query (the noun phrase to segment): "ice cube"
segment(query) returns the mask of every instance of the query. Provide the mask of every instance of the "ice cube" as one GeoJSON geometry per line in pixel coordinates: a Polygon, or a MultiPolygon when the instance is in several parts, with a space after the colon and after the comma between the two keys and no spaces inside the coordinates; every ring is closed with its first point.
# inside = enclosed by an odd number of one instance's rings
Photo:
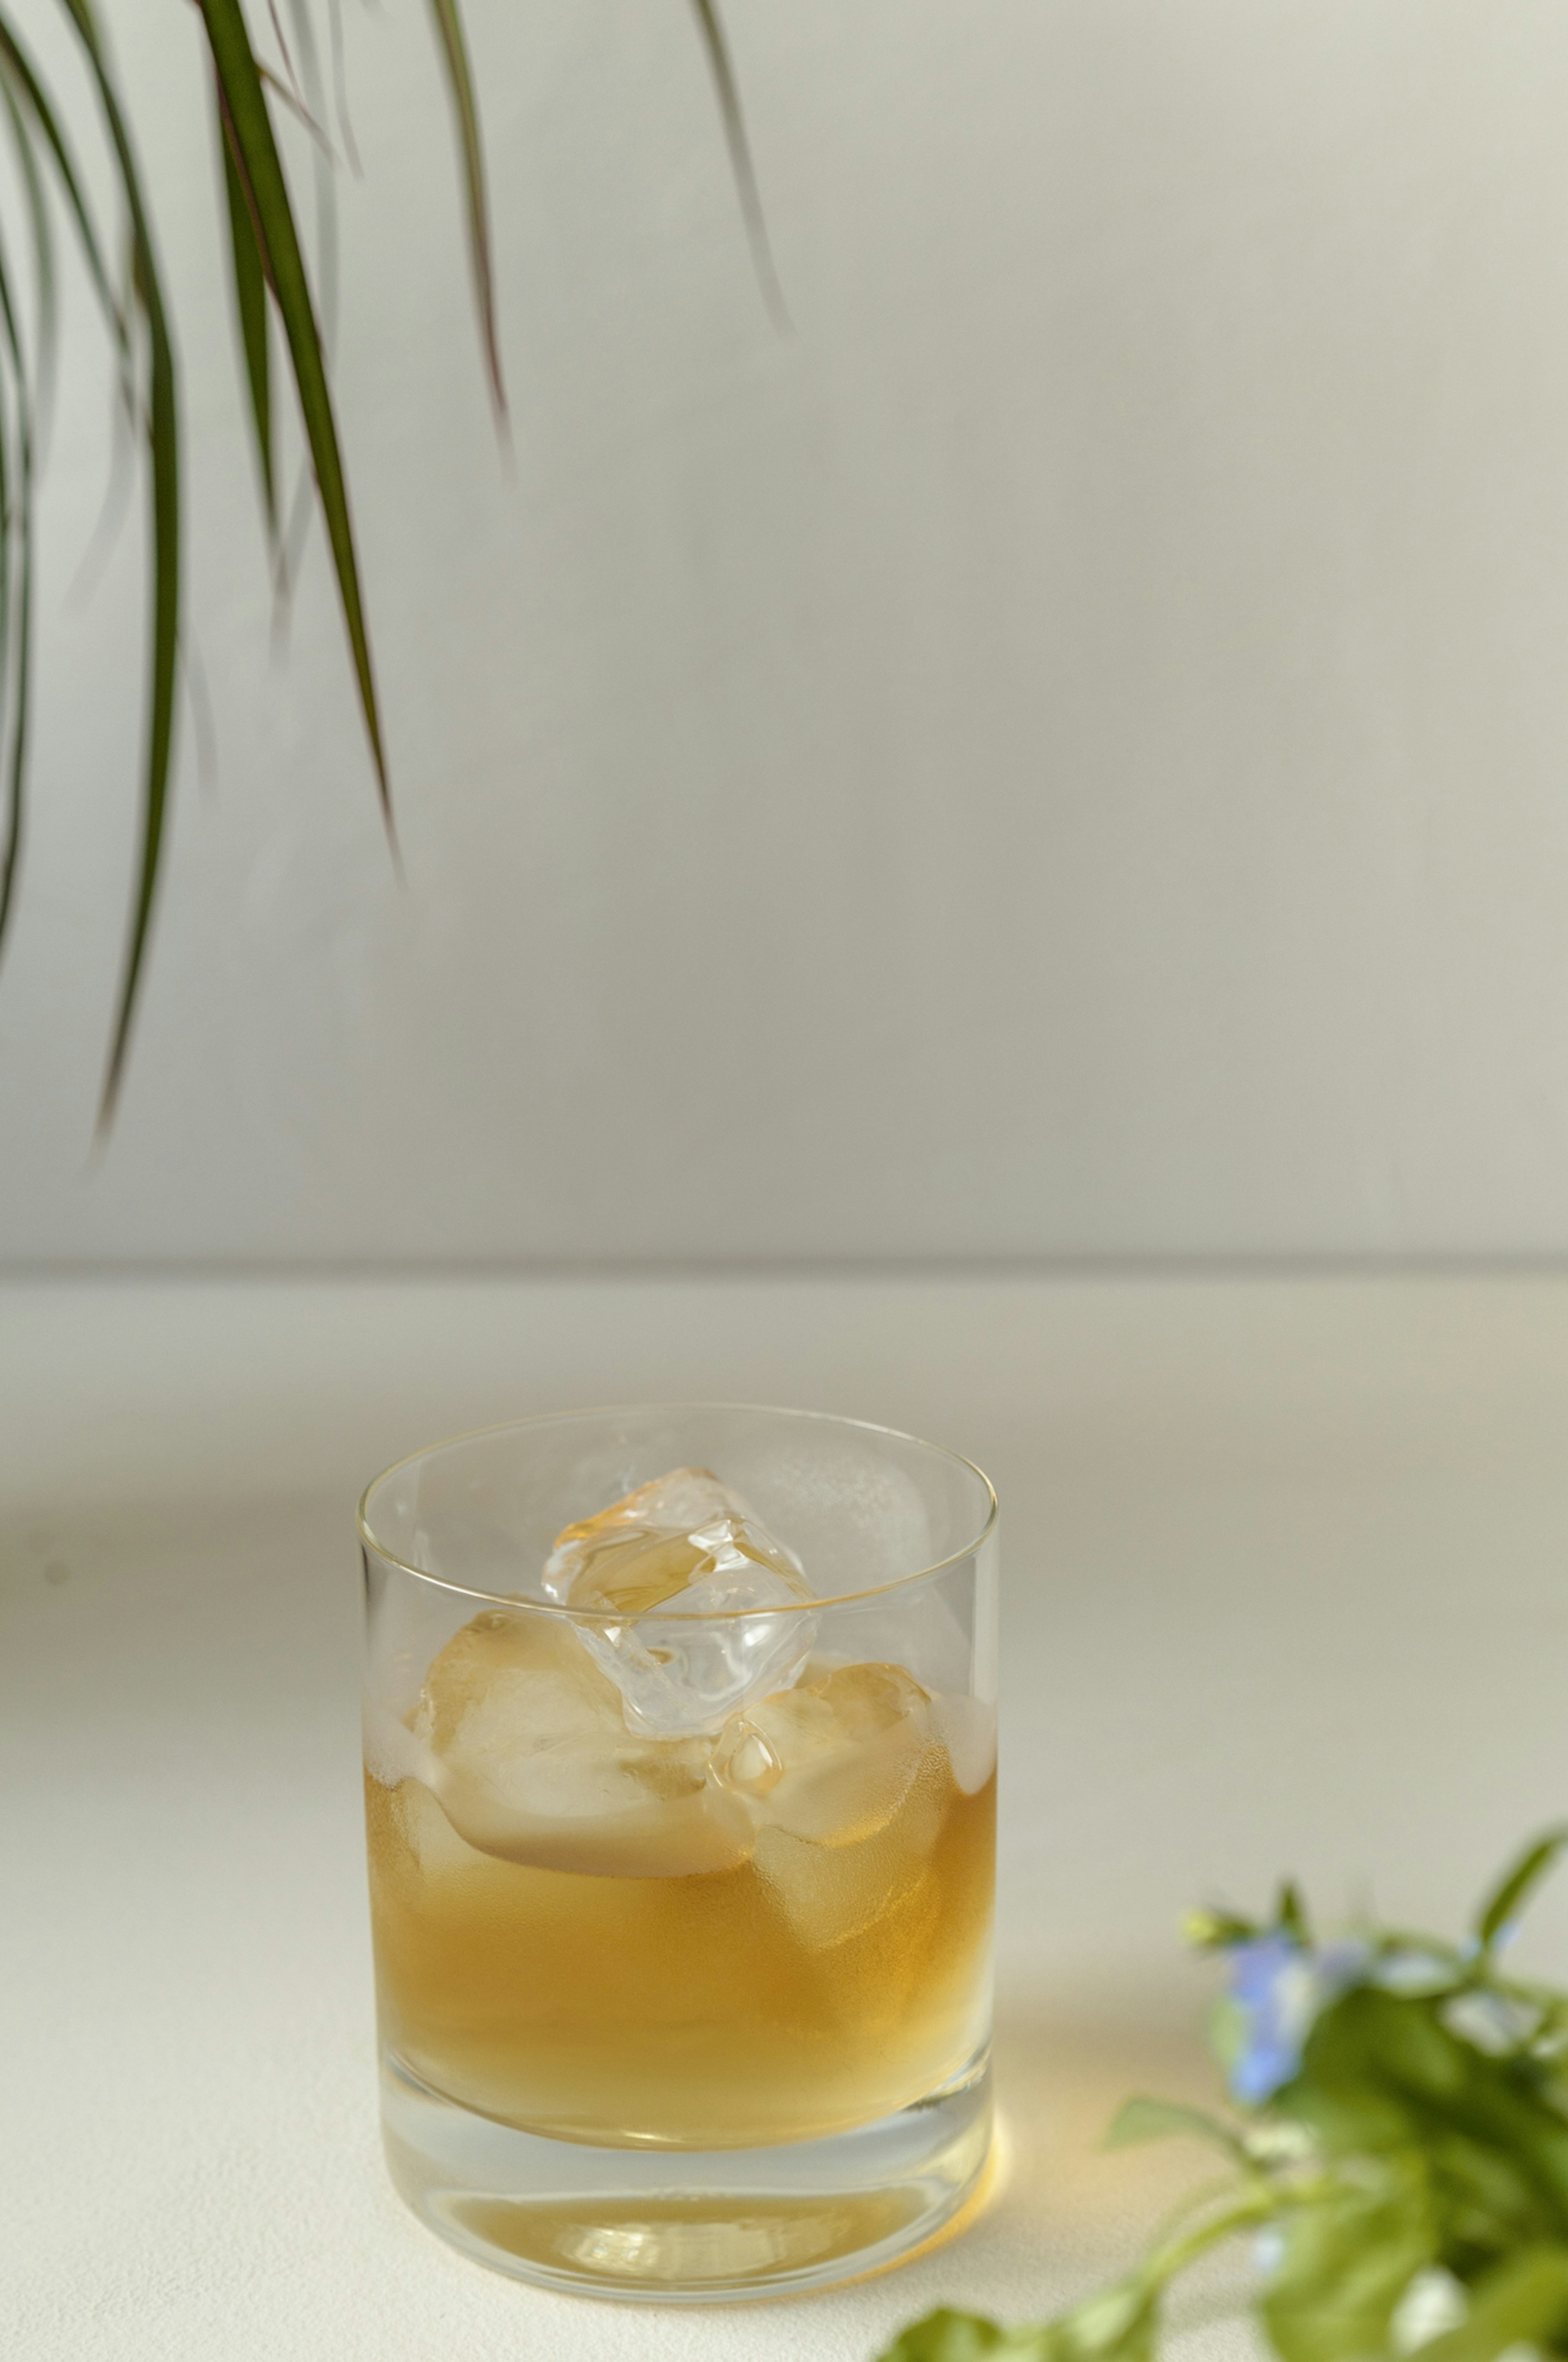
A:
{"type": "Polygon", "coordinates": [[[730,1718],[713,1745],[709,1778],[718,1790],[745,1797],[757,1822],[827,1848],[850,1845],[873,1835],[895,1815],[933,1741],[927,1693],[903,1667],[881,1662],[835,1666],[789,1690],[758,1700],[730,1718]]]}
{"type": "Polygon", "coordinates": [[[904,1667],[883,1662],[823,1666],[819,1659],[795,1690],[756,1702],[730,1719],[713,1749],[710,1784],[745,1801],[757,1828],[752,1862],[796,1941],[814,1950],[827,1949],[864,1932],[911,1897],[924,1877],[950,1792],[932,1724],[932,1700],[904,1667]]]}
{"type": "Polygon", "coordinates": [[[559,1534],[543,1571],[542,1584],[547,1595],[562,1603],[567,1601],[575,1580],[593,1560],[620,1541],[644,1549],[658,1539],[680,1540],[716,1516],[750,1515],[741,1502],[709,1470],[686,1467],[650,1481],[588,1518],[567,1526],[559,1534]]]}
{"type": "Polygon", "coordinates": [[[749,1699],[787,1688],[797,1677],[816,1640],[816,1618],[801,1608],[813,1596],[797,1560],[710,1471],[684,1467],[646,1484],[598,1514],[563,1529],[543,1571],[542,1584],[548,1596],[597,1616],[575,1628],[584,1646],[619,1690],[630,1730],[664,1738],[714,1734],[749,1699]]]}
{"type": "Polygon", "coordinates": [[[707,1749],[698,1739],[660,1740],[629,1731],[619,1692],[580,1645],[569,1622],[548,1614],[492,1610],[473,1618],[433,1661],[411,1728],[431,1768],[425,1776],[453,1827],[469,1846],[532,1867],[631,1877],[674,1876],[732,1868],[745,1859],[753,1835],[744,1808],[706,1781],[707,1749]]]}
{"type": "Polygon", "coordinates": [[[942,1824],[947,1797],[929,1758],[890,1823],[870,1841],[859,1846],[826,1847],[766,1825],[757,1833],[751,1864],[794,1941],[807,1951],[826,1952],[883,1928],[874,1979],[879,1999],[894,2002],[907,1954],[907,1939],[892,1932],[902,1917],[906,1930],[929,1911],[931,1855],[942,1824]]]}

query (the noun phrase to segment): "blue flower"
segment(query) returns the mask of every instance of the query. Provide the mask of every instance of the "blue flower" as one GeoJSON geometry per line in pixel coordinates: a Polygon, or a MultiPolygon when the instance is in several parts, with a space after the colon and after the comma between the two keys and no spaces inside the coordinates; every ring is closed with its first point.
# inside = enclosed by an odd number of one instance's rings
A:
{"type": "Polygon", "coordinates": [[[1361,1978],[1368,1959],[1365,1946],[1346,1942],[1314,1952],[1283,1931],[1247,1940],[1228,1948],[1230,2001],[1236,2039],[1229,2068],[1230,2088],[1236,2102],[1249,2107],[1262,2106],[1299,2072],[1303,2045],[1320,2011],[1361,1978]]]}

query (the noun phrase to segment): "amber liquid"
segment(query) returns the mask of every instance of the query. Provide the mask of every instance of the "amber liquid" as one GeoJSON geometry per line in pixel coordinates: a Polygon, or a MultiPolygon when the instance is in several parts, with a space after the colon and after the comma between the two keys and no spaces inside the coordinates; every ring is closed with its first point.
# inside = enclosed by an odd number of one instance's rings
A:
{"type": "Polygon", "coordinates": [[[938,2090],[963,2070],[984,2035],[993,1875],[995,1776],[973,1795],[958,1787],[944,1748],[931,1744],[896,1814],[872,1835],[821,1845],[765,1827],[744,1863],[709,1874],[637,1879],[529,1867],[477,1850],[455,1833],[435,1798],[413,1778],[390,1789],[367,1775],[371,1894],[382,2041],[418,2079],[466,2107],[539,2135],[609,2146],[704,2150],[807,2140],[876,2121],[938,2090]]]}

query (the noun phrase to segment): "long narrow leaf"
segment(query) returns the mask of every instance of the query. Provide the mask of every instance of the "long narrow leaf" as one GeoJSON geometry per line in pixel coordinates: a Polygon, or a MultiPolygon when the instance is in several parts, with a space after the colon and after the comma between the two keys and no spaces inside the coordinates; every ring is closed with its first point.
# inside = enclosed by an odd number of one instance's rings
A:
{"type": "MultiPolygon", "coordinates": [[[[24,837],[26,765],[30,704],[34,453],[35,449],[32,395],[7,252],[0,240],[0,329],[16,411],[16,462],[13,472],[8,447],[0,448],[0,679],[9,708],[9,733],[5,759],[5,829],[4,853],[0,859],[0,948],[5,943],[24,837]]],[[[5,425],[5,404],[0,395],[0,427],[5,425]]]]}
{"type": "Polygon", "coordinates": [[[739,198],[761,290],[772,319],[781,333],[789,333],[791,325],[773,255],[750,147],[738,85],[717,0],[691,0],[716,89],[739,198]]]}
{"type": "MultiPolygon", "coordinates": [[[[45,140],[78,235],[90,280],[119,347],[123,349],[129,339],[124,309],[115,296],[93,217],[68,141],[47,94],[16,33],[6,18],[0,15],[0,71],[36,122],[45,140]]],[[[83,39],[97,39],[90,14],[76,0],[63,0],[83,39]]]]}
{"type": "Polygon", "coordinates": [[[176,367],[147,209],[129,133],[89,0],[62,0],[87,57],[107,128],[131,233],[133,294],[147,329],[148,354],[148,425],[151,468],[150,493],[152,626],[150,634],[148,735],[138,872],[119,999],[99,1111],[100,1134],[111,1123],[125,1067],[147,955],[162,859],[173,739],[181,598],[179,403],[176,367]]]}
{"type": "Polygon", "coordinates": [[[57,281],[53,225],[34,145],[35,132],[23,115],[9,79],[0,71],[0,92],[27,201],[31,231],[37,310],[36,358],[33,377],[33,403],[36,414],[46,416],[51,401],[57,345],[57,281]]]}
{"type": "Polygon", "coordinates": [[[181,592],[180,535],[180,426],[176,370],[154,259],[145,234],[138,237],[137,296],[148,316],[150,351],[148,423],[152,478],[150,490],[152,619],[148,751],[145,781],[141,859],[132,933],[100,1110],[100,1131],[110,1123],[117,1099],[146,958],[161,864],[172,754],[181,592]]]}
{"type": "Polygon", "coordinates": [[[221,88],[214,88],[229,226],[232,283],[249,398],[250,416],[261,482],[269,541],[276,559],[279,532],[271,412],[267,288],[263,260],[247,189],[236,160],[235,137],[221,88]]]}
{"type": "MultiPolygon", "coordinates": [[[[317,138],[312,153],[315,221],[314,281],[323,349],[329,370],[334,359],[338,274],[338,232],[334,154],[328,140],[317,138]]],[[[308,453],[301,468],[283,534],[280,560],[279,596],[274,607],[274,635],[280,638],[287,629],[289,588],[299,575],[314,504],[313,473],[308,453]]],[[[289,0],[306,98],[315,116],[324,123],[329,112],[328,93],[320,61],[309,0],[289,0]]]]}
{"type": "Polygon", "coordinates": [[[1477,1911],[1475,1934],[1484,1950],[1492,1950],[1506,1935],[1532,1892],[1555,1864],[1568,1844],[1568,1825],[1561,1825],[1548,1831],[1535,1842],[1506,1871],[1477,1911]]]}
{"type": "Polygon", "coordinates": [[[30,710],[33,538],[33,430],[27,416],[27,397],[25,377],[18,371],[16,394],[19,416],[16,535],[16,583],[14,600],[8,599],[7,635],[10,640],[11,712],[6,767],[7,824],[4,875],[0,882],[0,942],[4,942],[22,841],[30,710]]]}
{"type": "MultiPolygon", "coordinates": [[[[27,632],[14,635],[12,587],[14,546],[26,535],[20,569],[22,590],[30,610],[30,481],[21,503],[21,516],[14,505],[8,425],[4,396],[0,392],[0,721],[6,702],[14,702],[18,720],[13,730],[13,758],[6,766],[5,851],[0,855],[0,951],[6,940],[24,835],[26,708],[29,653],[27,632]]],[[[27,434],[26,383],[19,377],[16,390],[18,424],[25,440],[27,434]]]]}
{"type": "Polygon", "coordinates": [[[343,467],[322,346],[293,213],[258,72],[238,0],[197,0],[235,138],[235,156],[249,194],[260,252],[285,334],[328,535],[384,817],[391,830],[390,801],[377,696],[343,467]]]}
{"type": "Polygon", "coordinates": [[[469,250],[489,382],[497,414],[505,417],[506,401],[499,348],[487,189],[478,113],[458,0],[430,0],[458,127],[466,196],[469,250]]]}

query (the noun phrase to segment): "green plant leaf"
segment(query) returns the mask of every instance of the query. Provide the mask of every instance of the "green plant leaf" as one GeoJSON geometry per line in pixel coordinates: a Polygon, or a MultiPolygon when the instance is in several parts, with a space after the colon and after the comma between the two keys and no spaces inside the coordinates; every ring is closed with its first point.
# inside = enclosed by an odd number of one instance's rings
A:
{"type": "Polygon", "coordinates": [[[1004,2333],[994,2321],[943,2307],[907,2327],[881,2356],[878,2362],[982,2362],[982,2357],[995,2355],[1003,2345],[1004,2333]]]}
{"type": "Polygon", "coordinates": [[[276,567],[279,532],[271,412],[267,282],[250,194],[236,156],[235,136],[221,85],[214,81],[230,241],[231,277],[249,400],[249,411],[262,488],[265,520],[276,567]]]}
{"type": "MultiPolygon", "coordinates": [[[[7,20],[0,17],[0,72],[43,136],[75,227],[91,282],[122,354],[128,348],[128,326],[104,261],[103,247],[71,148],[54,109],[19,37],[7,20]]],[[[91,29],[92,16],[74,0],[61,0],[81,33],[84,17],[91,29]]]]}
{"type": "Polygon", "coordinates": [[[1517,2344],[1560,2350],[1568,2324],[1568,2247],[1547,2246],[1517,2253],[1483,2278],[1474,2288],[1468,2317],[1460,2325],[1416,2349],[1420,2362],[1489,2362],[1517,2344]]]}
{"type": "Polygon", "coordinates": [[[53,226],[34,144],[34,133],[22,113],[9,78],[0,70],[0,94],[26,198],[31,231],[37,307],[36,353],[33,402],[36,415],[46,415],[51,397],[57,341],[57,280],[53,226]]]}
{"type": "Polygon", "coordinates": [[[1419,2154],[1424,2160],[1442,2241],[1442,2259],[1451,2268],[1472,2274],[1514,2246],[1568,2243],[1568,2124],[1538,2062],[1518,2055],[1488,2056],[1443,2023],[1444,2001],[1361,1987],[1345,1994],[1320,2015],[1305,2045],[1300,2072],[1276,2100],[1278,2112],[1308,2125],[1329,2155],[1343,2158],[1419,2154]]]}
{"type": "Polygon", "coordinates": [[[1490,1951],[1519,1914],[1538,1884],[1552,1869],[1568,1843],[1568,1825],[1559,1825],[1533,1842],[1506,1871],[1478,1910],[1475,1923],[1475,1934],[1484,1951],[1490,1951]]]}
{"type": "Polygon", "coordinates": [[[247,193],[265,273],[283,326],[335,573],[381,804],[389,834],[392,827],[389,789],[374,676],[345,477],[323,349],[290,196],[239,0],[197,0],[234,136],[234,154],[247,193]]]}
{"type": "Polygon", "coordinates": [[[738,196],[761,292],[774,326],[783,333],[790,333],[791,324],[773,254],[750,147],[740,93],[717,0],[691,0],[716,90],[738,196]]]}
{"type": "MultiPolygon", "coordinates": [[[[24,837],[25,810],[25,770],[14,763],[6,769],[4,842],[0,851],[0,955],[7,940],[24,837]]],[[[8,690],[16,678],[11,621],[11,576],[13,568],[10,475],[7,429],[0,400],[0,502],[5,506],[0,529],[0,676],[8,690]]]]}
{"type": "MultiPolygon", "coordinates": [[[[338,272],[338,245],[335,184],[336,157],[325,135],[316,136],[312,158],[315,221],[313,280],[322,345],[329,370],[333,365],[338,272]]],[[[315,502],[314,477],[307,452],[291,500],[286,505],[286,521],[281,524],[281,546],[276,559],[274,639],[277,646],[286,630],[291,586],[298,578],[315,502]]],[[[297,47],[304,95],[314,121],[324,124],[330,112],[330,95],[323,74],[310,0],[289,0],[289,11],[297,47]]]]}
{"type": "Polygon", "coordinates": [[[1158,2324],[1158,2282],[1139,2272],[1112,2285],[1072,2309],[1056,2323],[1032,2333],[1036,2345],[1022,2349],[1043,2362],[1150,2362],[1158,2324]]]}
{"type": "Polygon", "coordinates": [[[1293,1879],[1282,1881],[1277,1893],[1274,1920],[1276,1927],[1305,1945],[1310,1943],[1310,1933],[1305,1907],[1299,1886],[1293,1879]]]}
{"type": "Polygon", "coordinates": [[[1279,2193],[1261,2176],[1251,2171],[1245,2180],[1234,2180],[1203,2201],[1210,2209],[1196,2223],[1184,2225],[1157,2243],[1146,2257],[1140,2278],[1143,2287],[1157,2292],[1197,2260],[1239,2235],[1248,2235],[1272,2221],[1280,2209],[1279,2193]]]}
{"type": "Polygon", "coordinates": [[[16,415],[16,466],[13,474],[3,394],[0,398],[0,688],[10,709],[5,762],[5,817],[4,850],[0,856],[0,948],[6,939],[24,835],[26,761],[30,703],[34,436],[27,374],[12,293],[8,261],[0,248],[0,315],[16,415]],[[15,565],[16,591],[11,588],[15,565]]]}
{"type": "Polygon", "coordinates": [[[468,244],[488,380],[498,415],[504,418],[507,406],[499,346],[487,189],[478,112],[458,0],[431,0],[431,7],[456,120],[466,190],[468,244]]]}
{"type": "Polygon", "coordinates": [[[1387,2350],[1390,2319],[1415,2275],[1437,2261],[1440,2236],[1420,2160],[1406,2158],[1365,2179],[1339,2180],[1312,2201],[1288,2209],[1280,2216],[1281,2259],[1260,2302],[1261,2316],[1282,2362],[1356,2362],[1387,2350]]]}
{"type": "Polygon", "coordinates": [[[1254,1940],[1264,1932],[1258,1923],[1223,1910],[1207,1908],[1192,1910],[1184,1915],[1180,1923],[1180,1932],[1184,1941],[1198,1950],[1224,1949],[1239,1943],[1254,1940]]]}
{"type": "MultiPolygon", "coordinates": [[[[1222,2119],[1181,2103],[1134,2099],[1113,2126],[1112,2144],[1188,2132],[1239,2155],[1240,2172],[1190,2196],[1125,2279],[1040,2328],[1005,2332],[977,2316],[938,2314],[918,2328],[931,2342],[891,2348],[890,2362],[969,2362],[1016,2352],[1035,2362],[1152,2362],[1164,2290],[1203,2255],[1239,2234],[1267,2233],[1257,2257],[1266,2275],[1254,2311],[1278,2362],[1496,2362],[1512,2348],[1568,2358],[1568,2091],[1561,2039],[1568,2028],[1568,1992],[1512,1982],[1492,1972],[1486,1950],[1566,1844],[1568,1830],[1551,1831],[1524,1852],[1477,1915],[1476,1941],[1461,1949],[1403,1930],[1360,1930],[1354,1956],[1372,1968],[1317,2008],[1296,2071],[1235,2136],[1222,2119]]],[[[1285,1938],[1285,1965],[1306,1937],[1307,1917],[1299,1894],[1284,1887],[1275,1922],[1261,1929],[1206,1914],[1202,1939],[1285,1938]]]]}
{"type": "Polygon", "coordinates": [[[1189,2104],[1136,2095],[1122,2105],[1104,2136],[1103,2147],[1113,2149],[1174,2137],[1195,2138],[1217,2147],[1237,2162],[1245,2162],[1246,2152],[1236,2132],[1211,2112],[1189,2104]]]}
{"type": "Polygon", "coordinates": [[[144,966],[160,870],[172,750],[181,600],[179,403],[176,369],[148,214],[130,137],[89,0],[61,0],[85,52],[106,126],[130,226],[132,290],[148,336],[148,430],[150,456],[152,616],[147,756],[144,777],[140,855],[131,925],[99,1113],[100,1135],[111,1123],[124,1069],[144,966]]]}

